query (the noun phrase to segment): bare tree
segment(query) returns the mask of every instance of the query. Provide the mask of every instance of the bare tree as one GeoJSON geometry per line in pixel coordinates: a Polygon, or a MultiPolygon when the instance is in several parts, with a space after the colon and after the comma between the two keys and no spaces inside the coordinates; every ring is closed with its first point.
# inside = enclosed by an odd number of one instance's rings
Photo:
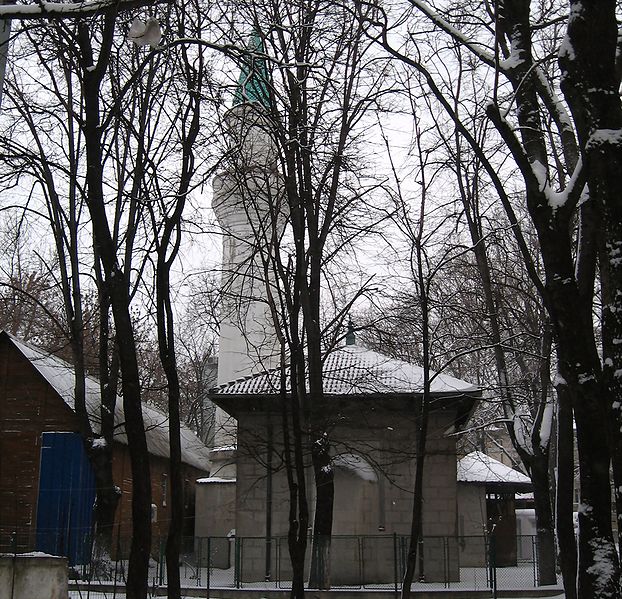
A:
{"type": "MultiPolygon", "coordinates": [[[[25,130],[20,140],[9,134],[1,139],[7,162],[12,168],[5,173],[5,180],[9,184],[19,177],[30,176],[34,190],[40,190],[44,198],[44,210],[52,235],[56,263],[51,266],[50,275],[57,276],[64,314],[66,342],[71,349],[68,357],[75,369],[75,408],[86,450],[94,466],[98,492],[96,519],[97,540],[100,550],[109,551],[115,510],[119,498],[112,480],[111,447],[114,423],[103,409],[99,432],[94,431],[86,405],[85,380],[87,361],[85,356],[84,335],[87,325],[83,307],[84,257],[84,197],[79,170],[81,150],[79,130],[70,111],[57,113],[59,127],[51,130],[50,123],[54,121],[49,110],[41,110],[40,104],[33,100],[27,80],[15,68],[15,78],[7,82],[7,98],[10,102],[9,108],[18,113],[25,130]],[[55,149],[54,137],[61,138],[66,145],[66,164],[58,164],[54,157],[55,149]],[[24,140],[32,140],[33,151],[24,144],[24,140]],[[95,441],[100,436],[106,443],[95,441]]],[[[57,91],[63,86],[70,91],[65,99],[59,92],[52,104],[71,106],[74,83],[69,59],[61,61],[57,74],[48,62],[50,45],[41,44],[41,29],[36,27],[26,35],[41,66],[40,78],[50,77],[57,91]]],[[[116,392],[105,404],[114,415],[116,392]]],[[[104,371],[102,385],[110,382],[104,371]]],[[[108,344],[102,363],[107,364],[108,344]]],[[[29,214],[30,208],[26,206],[24,213],[29,214]]],[[[117,387],[105,385],[113,390],[117,387]]],[[[17,202],[14,209],[19,210],[17,202]]]]}
{"type": "MultiPolygon", "coordinates": [[[[153,97],[163,96],[175,100],[176,108],[173,114],[167,114],[167,106],[159,103],[154,112],[164,115],[169,125],[157,134],[162,144],[148,155],[149,164],[156,165],[148,182],[141,182],[146,198],[154,198],[149,207],[156,255],[155,274],[155,296],[158,345],[160,360],[166,376],[170,450],[169,471],[171,502],[171,513],[166,546],[167,584],[169,598],[181,598],[181,588],[179,562],[183,530],[184,486],[182,475],[181,429],[181,387],[175,345],[174,311],[171,290],[173,286],[172,269],[180,250],[184,212],[197,177],[201,172],[195,163],[200,131],[202,92],[208,81],[205,59],[201,50],[193,53],[193,49],[181,46],[177,54],[174,69],[184,76],[184,88],[180,89],[176,86],[171,90],[167,81],[158,89],[149,90],[153,97]],[[165,158],[168,154],[166,139],[176,139],[175,130],[179,131],[180,157],[180,170],[168,179],[165,175],[165,158]]],[[[185,23],[181,15],[185,15],[189,7],[180,7],[177,22],[178,34],[182,37],[200,35],[201,27],[198,11],[194,13],[195,23],[185,23]]],[[[138,143],[144,141],[140,136],[138,143]]]]}
{"type": "MultiPolygon", "coordinates": [[[[618,419],[617,389],[606,373],[619,362],[616,351],[604,344],[604,373],[595,339],[592,311],[599,231],[603,231],[610,252],[619,242],[617,202],[619,179],[612,173],[618,168],[619,146],[605,131],[617,131],[622,111],[618,97],[616,3],[571,2],[569,12],[556,5],[541,5],[532,14],[530,1],[484,5],[481,16],[486,28],[477,30],[462,20],[462,12],[435,10],[430,3],[411,0],[412,11],[443,32],[489,72],[495,83],[486,112],[517,166],[525,188],[525,203],[537,234],[545,275],[543,299],[550,316],[555,338],[559,373],[557,383],[560,401],[573,410],[577,429],[582,503],[587,508],[580,511],[578,597],[613,597],[619,594],[619,564],[611,533],[609,463],[619,432],[606,437],[597,433],[618,419]],[[539,56],[540,40],[552,40],[567,16],[565,39],[560,47],[559,66],[552,79],[542,65],[552,66],[551,55],[539,56]],[[545,136],[544,118],[553,123],[554,136],[545,136]],[[560,158],[553,160],[552,144],[561,148],[560,158]],[[556,94],[557,84],[562,88],[566,104],[556,94]]],[[[431,70],[415,53],[394,47],[387,34],[391,27],[385,12],[378,12],[381,41],[387,51],[420,74],[466,140],[484,163],[486,153],[443,95],[431,70]]],[[[507,189],[490,162],[484,166],[512,222],[515,215],[507,189]]],[[[620,263],[601,259],[600,266],[616,290],[620,263]]],[[[616,317],[603,319],[605,338],[618,327],[616,317]]],[[[574,596],[572,575],[564,576],[567,593],[574,596]]],[[[572,547],[562,547],[562,555],[568,555],[572,547]]],[[[570,433],[562,429],[559,440],[570,433]]],[[[608,304],[615,308],[619,297],[608,304]]],[[[529,261],[527,248],[521,247],[529,261]]]]}
{"type": "Polygon", "coordinates": [[[333,344],[348,309],[363,290],[359,288],[327,318],[323,309],[328,276],[337,256],[368,231],[379,212],[370,209],[368,218],[361,219],[377,184],[365,181],[355,156],[361,149],[368,112],[377,105],[387,92],[379,88],[386,65],[369,54],[371,45],[364,37],[362,27],[347,10],[336,5],[295,3],[243,4],[239,6],[260,41],[246,59],[234,113],[228,122],[242,123],[242,138],[253,144],[254,134],[243,128],[260,130],[272,148],[269,165],[264,165],[263,173],[246,165],[239,144],[228,154],[234,162],[228,171],[234,174],[242,197],[241,206],[253,228],[251,259],[255,265],[254,276],[266,281],[268,315],[276,329],[282,372],[282,426],[284,453],[290,493],[289,548],[294,572],[292,595],[301,598],[304,592],[304,561],[310,512],[306,497],[305,461],[310,458],[316,477],[311,576],[310,587],[327,589],[330,583],[328,571],[332,525],[333,475],[330,460],[331,436],[314,409],[323,400],[323,359],[333,344]],[[288,225],[285,237],[279,224],[287,214],[288,225]],[[360,220],[348,218],[355,213],[360,220]]]}
{"type": "MultiPolygon", "coordinates": [[[[18,111],[22,120],[14,121],[13,127],[23,127],[35,141],[36,153],[20,145],[17,137],[6,135],[1,142],[16,168],[15,177],[24,176],[16,167],[25,165],[44,193],[57,241],[58,260],[69,256],[71,268],[64,269],[66,319],[78,341],[85,325],[80,321],[81,282],[91,274],[99,294],[102,402],[101,433],[106,442],[92,445],[111,451],[117,383],[117,368],[120,368],[126,431],[128,436],[133,478],[132,514],[133,532],[127,588],[129,597],[146,597],[151,534],[151,483],[141,404],[141,375],[137,348],[140,320],[134,307],[152,272],[156,272],[162,347],[172,402],[172,473],[180,477],[179,409],[173,348],[172,310],[170,290],[170,270],[180,245],[183,208],[193,190],[191,179],[200,171],[204,158],[196,162],[193,148],[197,139],[202,85],[206,85],[201,52],[184,45],[174,46],[171,61],[159,51],[137,50],[125,42],[121,31],[129,25],[113,11],[70,25],[62,21],[43,27],[29,27],[28,32],[42,77],[26,79],[19,61],[14,61],[10,71],[21,78],[9,87],[13,110],[18,111]],[[151,271],[150,252],[156,252],[155,270],[151,271]],[[48,83],[52,93],[43,94],[39,86],[48,83]],[[48,102],[49,109],[39,106],[40,98],[48,102]],[[181,165],[181,172],[172,174],[176,164],[181,165]],[[113,314],[114,328],[110,328],[109,313],[113,314]]],[[[170,553],[175,566],[170,583],[179,596],[178,561],[183,480],[171,486],[176,514],[170,553]]],[[[190,19],[194,19],[193,36],[202,25],[195,8],[185,5],[172,13],[169,25],[181,37],[190,19]]],[[[14,50],[27,47],[16,43],[14,50]]],[[[115,489],[110,479],[107,489],[115,489]]]]}

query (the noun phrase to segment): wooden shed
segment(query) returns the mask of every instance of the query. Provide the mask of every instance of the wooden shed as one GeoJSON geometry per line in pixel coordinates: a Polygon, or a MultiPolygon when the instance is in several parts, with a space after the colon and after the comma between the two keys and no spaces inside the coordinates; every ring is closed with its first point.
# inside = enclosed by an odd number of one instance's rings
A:
{"type": "MultiPolygon", "coordinates": [[[[87,558],[95,493],[92,473],[80,437],[77,417],[73,409],[75,376],[70,364],[12,336],[4,331],[0,331],[0,551],[20,551],[43,550],[52,553],[65,553],[73,563],[82,563],[87,558]]],[[[168,472],[169,441],[167,416],[152,407],[142,406],[150,458],[152,489],[152,514],[154,541],[167,533],[169,519],[168,472]]],[[[122,549],[131,539],[131,509],[132,479],[122,405],[119,399],[115,415],[117,429],[113,450],[113,480],[122,492],[115,519],[115,538],[122,549]]],[[[189,429],[182,427],[182,456],[185,484],[185,531],[192,536],[194,525],[194,481],[197,476],[205,476],[209,469],[208,452],[204,445],[189,429]]],[[[86,385],[87,408],[96,432],[100,399],[99,382],[87,376],[86,385]]]]}

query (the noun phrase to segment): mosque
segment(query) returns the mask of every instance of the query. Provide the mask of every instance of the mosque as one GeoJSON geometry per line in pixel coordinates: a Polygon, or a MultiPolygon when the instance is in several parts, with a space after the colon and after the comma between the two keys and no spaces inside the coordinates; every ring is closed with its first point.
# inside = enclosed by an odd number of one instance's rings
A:
{"type": "MultiPolygon", "coordinates": [[[[219,342],[218,386],[209,393],[217,408],[217,424],[209,477],[198,480],[196,492],[196,537],[226,537],[234,535],[241,541],[244,557],[243,582],[270,580],[277,568],[282,579],[288,570],[287,537],[289,492],[283,457],[283,437],[280,396],[280,362],[273,322],[267,298],[274,283],[265,272],[266,255],[276,250],[287,225],[287,212],[279,184],[275,150],[263,116],[262,85],[251,71],[243,72],[234,105],[227,115],[232,160],[213,182],[213,208],[224,233],[223,250],[223,286],[226,291],[219,342]]],[[[342,344],[325,357],[323,373],[324,398],[311,410],[330,436],[335,487],[330,577],[335,585],[361,579],[359,556],[367,564],[363,582],[394,580],[394,537],[410,535],[416,447],[416,407],[423,394],[423,368],[385,356],[359,345],[351,329],[342,344]]],[[[466,423],[480,394],[477,386],[441,373],[432,380],[424,484],[423,525],[426,581],[459,579],[458,560],[447,559],[447,554],[460,550],[443,540],[457,536],[457,478],[456,431],[466,423]]],[[[310,509],[314,506],[313,470],[309,461],[307,490],[310,509]]]]}

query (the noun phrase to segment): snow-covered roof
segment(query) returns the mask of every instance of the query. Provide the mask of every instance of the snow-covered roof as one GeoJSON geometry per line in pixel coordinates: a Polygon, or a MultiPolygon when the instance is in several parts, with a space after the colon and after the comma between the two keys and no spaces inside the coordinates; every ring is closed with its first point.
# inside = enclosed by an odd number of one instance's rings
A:
{"type": "Polygon", "coordinates": [[[458,482],[480,483],[500,483],[531,484],[530,478],[518,471],[489,456],[482,452],[475,451],[458,460],[457,469],[457,478],[458,482]]]}
{"type": "MultiPolygon", "coordinates": [[[[386,356],[355,344],[339,347],[326,356],[323,369],[324,394],[337,396],[350,395],[405,394],[423,394],[423,368],[413,364],[386,356]]],[[[280,373],[279,368],[221,385],[212,392],[223,395],[265,395],[278,393],[280,384],[280,373]]],[[[478,387],[472,384],[445,374],[431,373],[431,394],[453,394],[479,393],[478,387]]]]}
{"type": "MultiPolygon", "coordinates": [[[[68,362],[46,353],[40,349],[13,336],[4,332],[20,352],[36,369],[70,408],[75,411],[74,395],[75,375],[73,367],[68,362]]],[[[169,446],[168,416],[154,408],[143,404],[142,410],[145,427],[148,449],[152,455],[169,458],[169,446]]],[[[181,425],[182,462],[205,471],[209,470],[209,451],[190,429],[181,425]]],[[[87,376],[85,380],[87,409],[94,432],[99,433],[101,396],[99,383],[96,379],[87,376]]],[[[115,418],[115,440],[127,446],[127,438],[124,425],[125,421],[121,397],[116,403],[115,418]]]]}
{"type": "Polygon", "coordinates": [[[195,480],[197,484],[221,484],[236,483],[236,478],[232,478],[210,477],[200,478],[195,480]]]}

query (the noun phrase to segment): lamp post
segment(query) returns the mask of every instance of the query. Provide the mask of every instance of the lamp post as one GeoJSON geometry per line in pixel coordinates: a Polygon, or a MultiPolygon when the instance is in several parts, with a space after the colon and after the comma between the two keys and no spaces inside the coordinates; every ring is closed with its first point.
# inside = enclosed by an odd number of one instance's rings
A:
{"type": "MultiPolygon", "coordinates": [[[[12,0],[0,0],[0,6],[12,6],[8,14],[17,18],[37,19],[44,18],[76,18],[92,14],[105,7],[106,3],[98,2],[87,2],[80,6],[73,6],[64,7],[62,3],[47,2],[40,0],[32,6],[28,4],[20,5],[13,4],[12,0]],[[39,9],[32,11],[33,6],[39,9]]],[[[155,48],[161,39],[161,33],[159,24],[155,18],[148,18],[145,23],[136,18],[131,28],[129,39],[139,46],[148,45],[155,48]]],[[[11,17],[2,18],[0,13],[0,109],[2,102],[2,96],[8,56],[11,27],[11,17]]],[[[148,4],[159,4],[162,0],[129,0],[121,2],[123,8],[133,8],[148,4]]],[[[110,6],[114,6],[111,1],[110,6]]]]}
{"type": "MultiPolygon", "coordinates": [[[[8,54],[11,25],[11,19],[0,19],[0,108],[2,103],[2,95],[8,54]]],[[[4,0],[0,0],[0,5],[5,4],[4,0]]]]}

